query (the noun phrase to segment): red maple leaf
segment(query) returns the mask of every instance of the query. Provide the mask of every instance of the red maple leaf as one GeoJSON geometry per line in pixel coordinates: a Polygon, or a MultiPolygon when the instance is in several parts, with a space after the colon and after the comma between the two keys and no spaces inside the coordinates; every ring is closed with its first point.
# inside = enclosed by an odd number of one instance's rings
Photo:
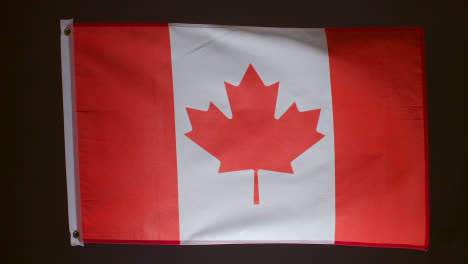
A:
{"type": "Polygon", "coordinates": [[[254,204],[259,204],[258,175],[258,169],[287,173],[294,173],[290,163],[325,136],[316,131],[321,109],[300,112],[295,103],[278,119],[274,118],[279,82],[266,87],[252,65],[249,66],[239,86],[235,86],[225,82],[226,89],[232,113],[232,119],[227,118],[211,101],[207,111],[187,108],[187,112],[193,129],[185,135],[221,162],[219,173],[252,169],[254,170],[254,204]]]}

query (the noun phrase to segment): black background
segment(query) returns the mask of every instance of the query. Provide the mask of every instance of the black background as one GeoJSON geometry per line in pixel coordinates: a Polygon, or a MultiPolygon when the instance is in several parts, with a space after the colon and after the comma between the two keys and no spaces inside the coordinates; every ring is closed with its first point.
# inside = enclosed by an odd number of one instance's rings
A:
{"type": "Polygon", "coordinates": [[[7,173],[2,179],[8,180],[7,195],[3,200],[7,207],[3,228],[7,230],[7,263],[258,263],[468,263],[467,214],[466,147],[465,110],[468,69],[467,62],[467,0],[438,2],[393,0],[395,1],[298,1],[294,0],[246,1],[199,1],[195,0],[151,1],[98,0],[64,1],[16,1],[13,7],[2,4],[2,18],[7,19],[2,24],[2,43],[8,45],[2,52],[3,76],[7,76],[7,82],[1,82],[7,123],[1,131],[8,133],[4,140],[8,149],[2,148],[6,157],[7,173]],[[298,27],[348,27],[421,26],[425,28],[430,162],[430,190],[431,238],[429,251],[317,245],[248,245],[192,246],[88,245],[83,248],[69,246],[62,110],[59,35],[59,19],[72,17],[78,22],[167,22],[298,27]]]}

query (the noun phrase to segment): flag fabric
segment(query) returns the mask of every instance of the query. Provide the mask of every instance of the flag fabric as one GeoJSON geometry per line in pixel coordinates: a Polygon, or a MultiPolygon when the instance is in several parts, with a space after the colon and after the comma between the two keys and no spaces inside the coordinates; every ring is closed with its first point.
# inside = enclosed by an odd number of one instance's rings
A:
{"type": "Polygon", "coordinates": [[[429,240],[427,120],[425,106],[425,72],[423,32],[418,28],[377,28],[331,29],[287,28],[170,24],[75,24],[70,20],[62,20],[62,63],[69,218],[72,244],[99,243],[178,244],[285,243],[330,244],[427,249],[429,240]]]}

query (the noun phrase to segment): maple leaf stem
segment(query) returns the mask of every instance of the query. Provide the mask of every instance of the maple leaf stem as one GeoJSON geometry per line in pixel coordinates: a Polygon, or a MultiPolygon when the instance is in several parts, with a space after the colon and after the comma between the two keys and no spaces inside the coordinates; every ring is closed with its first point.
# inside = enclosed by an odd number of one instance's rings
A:
{"type": "Polygon", "coordinates": [[[258,169],[255,169],[254,172],[254,203],[255,205],[259,204],[259,192],[258,175],[258,169]]]}

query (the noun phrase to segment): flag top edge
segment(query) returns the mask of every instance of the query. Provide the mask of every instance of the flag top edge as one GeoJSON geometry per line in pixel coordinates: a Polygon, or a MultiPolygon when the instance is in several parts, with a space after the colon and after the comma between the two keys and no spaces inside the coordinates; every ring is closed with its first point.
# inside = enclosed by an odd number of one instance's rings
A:
{"type": "Polygon", "coordinates": [[[419,26],[401,27],[390,26],[376,27],[310,27],[306,26],[302,27],[290,26],[279,26],[249,25],[227,24],[209,24],[187,23],[156,22],[95,22],[97,23],[89,22],[76,22],[72,24],[75,27],[99,27],[103,26],[110,27],[128,26],[151,27],[167,26],[174,27],[183,27],[206,28],[226,28],[230,27],[243,28],[270,28],[293,29],[325,29],[331,31],[337,31],[360,30],[369,30],[388,31],[397,30],[418,31],[422,31],[425,29],[419,26]]]}

